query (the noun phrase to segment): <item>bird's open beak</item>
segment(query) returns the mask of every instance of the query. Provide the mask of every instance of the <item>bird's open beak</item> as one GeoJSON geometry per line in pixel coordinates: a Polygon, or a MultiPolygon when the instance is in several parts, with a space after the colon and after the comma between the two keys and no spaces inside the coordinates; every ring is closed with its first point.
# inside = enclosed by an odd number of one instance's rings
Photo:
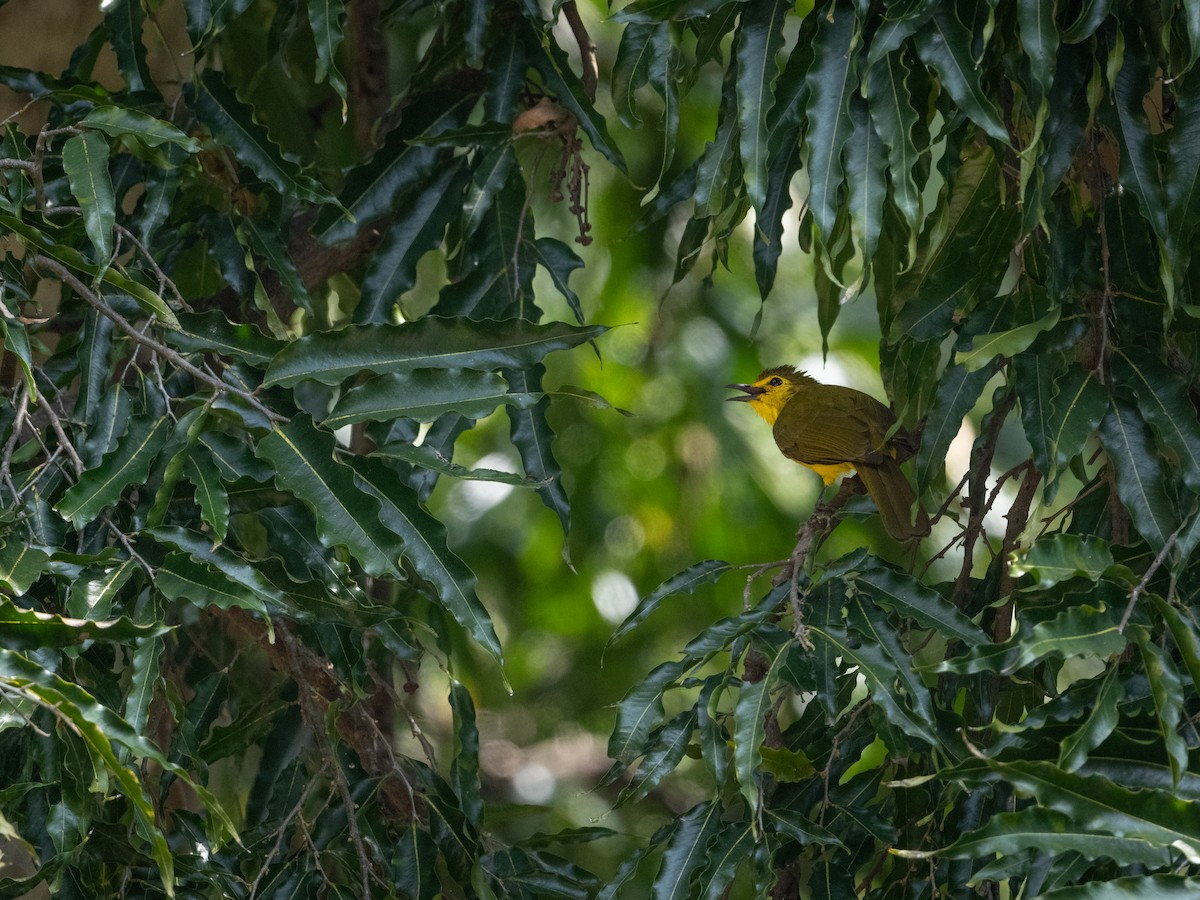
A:
{"type": "Polygon", "coordinates": [[[744,392],[744,395],[729,397],[725,399],[728,401],[738,401],[747,402],[761,395],[765,391],[761,387],[750,384],[727,384],[727,388],[744,392]]]}

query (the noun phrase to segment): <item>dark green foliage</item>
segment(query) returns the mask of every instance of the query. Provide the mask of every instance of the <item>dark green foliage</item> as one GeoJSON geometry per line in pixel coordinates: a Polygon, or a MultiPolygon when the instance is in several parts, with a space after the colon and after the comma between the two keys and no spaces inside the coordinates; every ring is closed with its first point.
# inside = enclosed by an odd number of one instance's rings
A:
{"type": "MultiPolygon", "coordinates": [[[[116,0],[76,52],[45,72],[0,65],[0,84],[32,102],[0,132],[0,835],[0,896],[46,888],[59,897],[916,897],[1001,896],[1193,896],[1200,876],[1200,701],[1195,549],[1200,542],[1200,282],[1191,266],[1200,222],[1200,25],[1194,4],[635,0],[605,21],[599,68],[575,0],[552,5],[558,29],[533,0],[388,3],[116,0]],[[917,445],[910,465],[927,510],[943,509],[932,536],[908,553],[841,546],[826,532],[871,517],[871,503],[843,492],[803,529],[793,558],[729,579],[745,555],[699,547],[631,611],[604,648],[612,659],[669,618],[693,634],[634,673],[597,675],[598,658],[573,657],[573,684],[597,710],[618,697],[600,796],[618,820],[611,829],[498,798],[484,756],[500,715],[486,704],[530,658],[504,646],[553,634],[525,605],[493,606],[484,568],[534,593],[559,554],[522,544],[497,564],[453,545],[456,488],[481,481],[524,490],[556,539],[596,534],[596,511],[571,508],[573,473],[560,444],[603,457],[559,417],[606,402],[589,389],[560,386],[555,359],[605,351],[614,334],[589,321],[592,168],[616,192],[646,267],[707,283],[743,242],[761,300],[789,304],[793,327],[827,349],[848,302],[874,293],[884,387],[917,445]],[[776,296],[787,225],[814,264],[812,308],[776,296]],[[516,473],[453,458],[497,411],[516,473]],[[158,71],[152,51],[168,12],[176,15],[174,73],[158,71]],[[956,488],[945,477],[957,446],[969,460],[956,488]],[[704,593],[721,595],[719,615],[697,616],[704,593]]],[[[690,458],[672,514],[684,519],[721,486],[697,477],[711,431],[678,438],[690,458]]],[[[657,355],[709,352],[663,305],[657,355]]],[[[699,389],[674,372],[660,406],[684,397],[712,425],[714,370],[699,389]]],[[[603,462],[583,489],[593,507],[630,494],[603,462]]],[[[756,463],[728,454],[716,475],[750,482],[756,463]]],[[[723,538],[741,534],[733,507],[718,510],[723,538]]],[[[513,543],[546,526],[527,515],[513,543]]],[[[650,352],[633,362],[652,386],[650,352]]]]}

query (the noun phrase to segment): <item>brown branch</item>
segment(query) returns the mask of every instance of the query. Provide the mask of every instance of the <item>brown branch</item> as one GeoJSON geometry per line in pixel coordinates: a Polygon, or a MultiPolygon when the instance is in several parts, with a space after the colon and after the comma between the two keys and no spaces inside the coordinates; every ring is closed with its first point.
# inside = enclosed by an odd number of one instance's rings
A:
{"type": "Polygon", "coordinates": [[[968,492],[969,518],[963,538],[963,563],[956,581],[951,600],[958,609],[965,607],[974,560],[975,543],[984,530],[984,519],[989,508],[985,501],[986,484],[1002,425],[1015,404],[1015,392],[1010,389],[992,412],[988,432],[984,441],[972,454],[968,492]]]}
{"type": "Polygon", "coordinates": [[[1118,632],[1123,633],[1129,621],[1137,601],[1148,585],[1151,579],[1164,562],[1167,555],[1174,546],[1183,526],[1170,535],[1162,548],[1151,563],[1140,581],[1131,591],[1128,603],[1118,627],[1118,632]]]}
{"type": "Polygon", "coordinates": [[[169,347],[143,333],[101,301],[98,296],[63,265],[52,259],[37,254],[32,261],[34,266],[48,271],[71,288],[102,315],[108,318],[137,343],[219,391],[232,394],[244,400],[271,421],[286,422],[287,418],[265,407],[253,394],[214,377],[191,363],[183,356],[169,347]]]}
{"type": "Polygon", "coordinates": [[[1005,517],[1008,523],[1001,551],[1001,573],[998,583],[998,597],[1005,601],[996,611],[993,627],[993,641],[998,644],[1007,641],[1011,635],[1011,623],[1013,608],[1013,594],[1016,580],[1011,571],[1010,555],[1015,549],[1020,536],[1027,524],[1032,503],[1042,476],[1030,459],[1023,464],[1025,472],[1018,494],[1005,517]]]}
{"type": "Polygon", "coordinates": [[[598,82],[598,69],[596,55],[596,46],[590,37],[580,16],[575,0],[566,0],[561,7],[579,48],[582,72],[581,79],[585,93],[589,100],[594,101],[598,82]]]}

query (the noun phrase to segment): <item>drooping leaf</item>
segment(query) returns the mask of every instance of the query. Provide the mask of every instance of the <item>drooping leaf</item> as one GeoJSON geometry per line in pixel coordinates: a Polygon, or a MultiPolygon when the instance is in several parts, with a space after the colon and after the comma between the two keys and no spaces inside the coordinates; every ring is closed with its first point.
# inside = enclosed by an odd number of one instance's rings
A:
{"type": "Polygon", "coordinates": [[[780,71],[777,56],[784,42],[783,24],[791,4],[780,0],[748,0],[742,13],[733,51],[737,66],[736,87],[740,142],[739,150],[745,175],[747,192],[754,209],[759,210],[765,205],[769,166],[767,118],[773,101],[773,88],[780,71]]]}
{"type": "Polygon", "coordinates": [[[915,42],[918,54],[925,63],[936,70],[944,87],[963,111],[992,138],[1005,144],[1009,143],[1009,136],[991,99],[981,86],[971,46],[973,35],[960,20],[954,7],[940,4],[921,32],[921,38],[915,42]]]}
{"type": "Polygon", "coordinates": [[[666,843],[662,860],[651,890],[652,900],[684,900],[694,895],[690,885],[705,862],[709,845],[720,831],[721,821],[721,804],[711,801],[704,801],[679,817],[677,828],[666,843]]]}
{"type": "Polygon", "coordinates": [[[992,373],[990,369],[980,369],[970,373],[962,366],[952,366],[942,377],[937,390],[937,395],[927,420],[916,462],[916,476],[919,489],[922,493],[944,476],[947,450],[958,432],[966,415],[975,405],[992,373]]]}
{"type": "Polygon", "coordinates": [[[308,0],[308,17],[316,44],[316,68],[315,77],[318,82],[328,80],[329,84],[345,103],[347,96],[347,88],[345,80],[338,67],[336,57],[337,51],[343,40],[345,5],[344,0],[308,0]]]}
{"type": "Polygon", "coordinates": [[[856,39],[858,28],[853,8],[840,4],[831,16],[824,16],[818,27],[814,50],[815,60],[807,76],[808,87],[807,130],[803,140],[806,168],[809,174],[809,203],[817,232],[823,241],[830,241],[841,203],[840,196],[845,177],[842,155],[854,127],[850,112],[851,96],[858,84],[857,57],[851,50],[856,39]]]}
{"type": "Polygon", "coordinates": [[[1026,550],[1014,553],[1010,571],[1017,577],[1028,575],[1034,578],[1039,589],[1045,590],[1069,578],[1082,577],[1094,582],[1110,567],[1114,565],[1113,555],[1108,543],[1096,536],[1061,533],[1055,533],[1038,539],[1026,550]]]}
{"type": "Polygon", "coordinates": [[[399,418],[410,418],[420,422],[430,422],[447,413],[455,412],[473,419],[480,419],[490,414],[500,405],[511,404],[519,408],[527,408],[542,399],[540,394],[511,393],[508,385],[498,373],[466,369],[419,369],[411,372],[380,375],[350,389],[338,401],[323,422],[326,427],[334,429],[363,420],[383,421],[399,418]]]}
{"type": "Polygon", "coordinates": [[[1115,471],[1117,492],[1138,531],[1156,552],[1161,550],[1178,526],[1175,510],[1166,492],[1166,477],[1162,457],[1156,452],[1149,428],[1134,408],[1119,400],[1114,400],[1100,427],[1100,441],[1115,471]]]}
{"type": "Polygon", "coordinates": [[[81,121],[82,125],[117,139],[133,138],[147,147],[158,147],[164,144],[175,144],[189,154],[199,152],[200,141],[186,135],[172,124],[135,109],[117,106],[100,106],[90,111],[81,121]]]}

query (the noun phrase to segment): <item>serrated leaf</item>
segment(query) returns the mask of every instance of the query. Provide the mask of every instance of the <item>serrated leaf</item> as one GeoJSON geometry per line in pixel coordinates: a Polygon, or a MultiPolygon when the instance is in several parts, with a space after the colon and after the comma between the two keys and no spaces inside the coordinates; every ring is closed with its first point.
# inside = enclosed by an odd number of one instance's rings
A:
{"type": "Polygon", "coordinates": [[[585,322],[582,305],[578,296],[569,286],[570,273],[584,267],[584,262],[570,247],[557,239],[544,237],[534,240],[530,248],[537,263],[546,270],[556,288],[566,301],[581,326],[585,322]]]}
{"type": "Polygon", "coordinates": [[[131,558],[123,561],[117,565],[97,573],[85,570],[85,574],[72,583],[65,610],[70,616],[89,619],[103,620],[109,618],[115,597],[137,568],[138,564],[131,558]]]}
{"type": "MultiPolygon", "coordinates": [[[[530,405],[511,404],[506,406],[506,413],[510,421],[510,440],[519,453],[524,473],[539,483],[534,489],[545,506],[558,516],[564,537],[562,551],[563,559],[569,565],[570,506],[562,476],[562,470],[552,450],[554,434],[546,416],[551,398],[544,396],[530,405]]],[[[527,368],[518,370],[508,369],[504,375],[515,393],[533,396],[542,390],[542,378],[545,368],[539,363],[527,368]]]]}
{"type": "Polygon", "coordinates": [[[144,14],[140,0],[114,0],[103,7],[105,21],[119,70],[129,90],[135,92],[154,90],[154,84],[147,61],[146,51],[142,38],[144,14]]]}
{"type": "Polygon", "coordinates": [[[778,682],[788,647],[787,641],[769,649],[771,654],[764,654],[767,663],[760,679],[754,683],[743,680],[733,712],[734,727],[733,738],[733,758],[740,791],[753,815],[757,815],[761,806],[759,778],[761,767],[761,747],[765,739],[766,717],[773,703],[771,693],[778,682]]]}
{"type": "Polygon", "coordinates": [[[253,593],[258,599],[255,607],[265,610],[267,604],[282,608],[286,607],[286,597],[263,573],[261,569],[243,556],[228,548],[214,544],[208,536],[196,531],[176,526],[162,526],[148,529],[144,533],[158,542],[188,555],[197,563],[207,566],[224,576],[228,582],[253,593]]]}
{"type": "Polygon", "coordinates": [[[764,809],[764,821],[773,826],[774,830],[794,840],[802,846],[813,844],[829,845],[837,847],[845,846],[839,838],[833,833],[794,810],[768,807],[764,809]]]}
{"type": "Polygon", "coordinates": [[[917,111],[913,108],[909,80],[910,72],[900,52],[893,52],[871,64],[867,72],[867,97],[871,119],[880,137],[888,149],[889,171],[893,199],[910,229],[915,229],[920,222],[921,199],[914,172],[921,148],[916,147],[913,130],[918,120],[917,111]]]}
{"type": "Polygon", "coordinates": [[[69,138],[63,148],[63,163],[72,191],[80,206],[86,232],[96,252],[96,262],[102,266],[107,266],[113,254],[113,229],[115,222],[115,199],[109,171],[109,150],[107,140],[98,134],[87,132],[69,138]]]}
{"type": "Polygon", "coordinates": [[[308,16],[316,46],[316,56],[315,79],[319,82],[327,80],[345,104],[347,96],[347,88],[345,80],[338,68],[335,57],[338,49],[343,40],[345,5],[344,0],[308,0],[308,16]]]}
{"type": "MultiPolygon", "coordinates": [[[[736,91],[740,141],[739,149],[745,175],[747,193],[755,210],[761,210],[766,201],[769,163],[767,118],[774,100],[773,88],[781,71],[777,57],[784,40],[783,27],[786,15],[793,5],[785,0],[748,0],[742,12],[733,50],[737,68],[736,91]]],[[[849,18],[853,16],[839,15],[838,20],[849,18]]]]}
{"type": "Polygon", "coordinates": [[[1148,427],[1134,408],[1115,398],[1101,425],[1099,435],[1106,454],[1115,471],[1117,492],[1138,531],[1155,552],[1161,551],[1178,526],[1175,511],[1166,491],[1166,477],[1162,457],[1155,446],[1148,427]]]}
{"type": "Polygon", "coordinates": [[[30,546],[15,535],[10,535],[0,549],[0,584],[15,596],[23,595],[48,567],[50,558],[44,551],[30,546]]]}
{"type": "Polygon", "coordinates": [[[271,361],[264,384],[290,386],[308,378],[330,386],[364,371],[377,373],[408,372],[423,368],[463,368],[489,370],[504,367],[519,368],[535,364],[550,352],[570,348],[594,339],[608,329],[602,326],[575,327],[561,323],[538,325],[521,320],[493,321],[428,316],[399,325],[348,326],[336,331],[318,332],[290,343],[271,361]]]}
{"type": "Polygon", "coordinates": [[[955,362],[963,366],[969,373],[987,365],[998,356],[1005,357],[1012,357],[1025,351],[1041,333],[1048,330],[1058,323],[1061,313],[1061,307],[1055,306],[1050,312],[1036,321],[1007,330],[974,336],[968,348],[960,351],[956,354],[955,362]]]}
{"type": "Polygon", "coordinates": [[[845,628],[831,624],[816,625],[809,623],[810,631],[816,640],[829,646],[835,655],[841,656],[845,663],[858,666],[861,677],[865,680],[871,699],[883,709],[889,721],[907,735],[936,747],[942,744],[927,718],[913,711],[895,683],[897,673],[894,661],[886,655],[878,644],[851,639],[845,628]]]}
{"type": "Polygon", "coordinates": [[[267,336],[250,324],[232,323],[218,309],[203,313],[185,313],[179,321],[179,329],[167,333],[166,338],[172,346],[184,352],[211,352],[260,367],[265,366],[286,346],[285,342],[267,336]]]}
{"type": "Polygon", "coordinates": [[[713,15],[726,4],[729,0],[634,0],[613,15],[613,21],[630,24],[648,25],[669,21],[685,21],[691,19],[701,19],[713,15]]]}
{"type": "Polygon", "coordinates": [[[1052,655],[1067,659],[1088,654],[1104,658],[1124,651],[1127,641],[1118,628],[1121,610],[1109,606],[1080,603],[1051,618],[1038,622],[1003,644],[977,646],[962,656],[945,661],[938,666],[938,671],[968,674],[984,671],[995,671],[1008,675],[1052,655]]]}
{"type": "Polygon", "coordinates": [[[418,575],[430,583],[436,591],[439,602],[469,634],[502,665],[502,651],[489,615],[476,593],[476,578],[466,564],[448,549],[444,526],[421,506],[415,493],[379,460],[359,456],[351,462],[356,478],[378,502],[382,522],[400,541],[403,554],[418,575]]]}
{"type": "Polygon", "coordinates": [[[1026,551],[1014,551],[1010,567],[1011,573],[1016,577],[1028,575],[1035,579],[1038,589],[1045,590],[1064,580],[1078,576],[1097,582],[1101,575],[1114,564],[1114,558],[1107,542],[1097,536],[1057,533],[1038,538],[1026,551]]]}
{"type": "Polygon", "coordinates": [[[144,625],[134,624],[127,616],[104,620],[72,618],[17,607],[7,598],[0,598],[0,639],[5,647],[15,650],[32,650],[41,647],[68,647],[91,641],[129,641],[163,635],[172,629],[161,622],[144,625]]]}
{"type": "Polygon", "coordinates": [[[1051,407],[1051,419],[1048,424],[1050,439],[1056,471],[1062,472],[1072,459],[1082,453],[1087,438],[1097,430],[1108,409],[1108,398],[1094,371],[1074,365],[1055,381],[1055,390],[1051,407]]]}
{"type": "Polygon", "coordinates": [[[660,584],[655,590],[641,599],[635,608],[612,634],[605,645],[605,651],[635,628],[651,614],[665,600],[672,596],[693,593],[698,587],[715,582],[734,567],[722,560],[707,560],[695,564],[660,584]]]}
{"type": "Polygon", "coordinates": [[[131,484],[144,482],[151,467],[175,425],[167,415],[157,416],[141,416],[134,419],[114,450],[106,454],[99,465],[84,472],[76,484],[71,487],[54,508],[77,528],[95,519],[101,510],[116,503],[124,489],[131,484]]]}
{"type": "Polygon", "coordinates": [[[185,83],[185,95],[199,119],[217,141],[231,149],[240,163],[246,166],[260,179],[284,196],[293,196],[314,204],[335,203],[335,198],[323,185],[301,171],[299,166],[286,159],[265,128],[255,120],[252,108],[238,99],[234,92],[225,82],[221,73],[214,69],[206,69],[200,76],[198,88],[185,83]]]}
{"type": "Polygon", "coordinates": [[[841,204],[840,193],[844,181],[843,150],[853,130],[853,121],[850,112],[851,95],[858,86],[857,54],[851,51],[858,38],[856,18],[851,7],[839,6],[832,16],[822,16],[818,26],[814,49],[815,59],[806,79],[808,86],[807,129],[804,136],[805,160],[809,178],[809,201],[815,229],[822,241],[830,241],[841,204]]]}
{"type": "Polygon", "coordinates": [[[399,574],[398,563],[401,552],[399,541],[380,521],[380,502],[375,496],[360,489],[355,482],[354,470],[334,458],[336,440],[331,433],[316,429],[307,415],[299,415],[285,426],[277,426],[254,447],[255,455],[274,468],[274,480],[278,486],[300,498],[315,513],[320,540],[327,546],[345,546],[370,575],[399,574]]]}
{"type": "Polygon", "coordinates": [[[499,405],[510,404],[518,408],[527,408],[540,400],[542,394],[510,393],[507,384],[499,374],[467,369],[423,370],[407,373],[395,373],[377,376],[348,390],[338,401],[323,422],[324,426],[335,429],[361,421],[386,421],[398,418],[409,418],[419,422],[432,422],[442,415],[454,412],[472,419],[481,419],[493,412],[499,405]]]}
{"type": "Polygon", "coordinates": [[[459,750],[452,761],[450,777],[452,787],[461,804],[467,820],[476,830],[482,827],[483,806],[479,772],[479,733],[476,720],[474,703],[468,689],[456,680],[452,680],[450,691],[450,706],[454,716],[454,730],[459,750]]]}
{"type": "Polygon", "coordinates": [[[148,147],[156,147],[166,144],[174,144],[190,154],[198,152],[201,146],[199,141],[187,135],[171,124],[135,109],[115,106],[99,106],[92,110],[82,119],[80,124],[118,139],[133,138],[148,147]]]}
{"type": "Polygon", "coordinates": [[[884,204],[887,194],[885,175],[887,168],[887,152],[869,116],[866,102],[857,96],[852,96],[850,110],[853,127],[845,152],[845,170],[847,186],[847,196],[852,230],[860,250],[863,273],[857,283],[860,287],[865,279],[865,273],[873,261],[883,227],[884,204]]]}
{"type": "MultiPolygon", "coordinates": [[[[961,835],[947,847],[933,853],[950,858],[988,858],[995,854],[1002,856],[1015,855],[1031,848],[1048,854],[1077,853],[1090,860],[1105,858],[1112,859],[1119,865],[1144,865],[1152,868],[1166,865],[1169,853],[1161,847],[1141,839],[1093,833],[1082,830],[1072,818],[1054,810],[1034,806],[1012,813],[1000,813],[991,817],[983,827],[961,835]]],[[[899,850],[898,855],[911,858],[923,858],[927,853],[899,850]]]]}
{"type": "Polygon", "coordinates": [[[229,505],[228,496],[211,453],[206,447],[193,445],[184,464],[183,475],[195,488],[195,500],[200,509],[202,520],[209,525],[218,542],[224,542],[227,533],[229,514],[229,505]]]}
{"type": "Polygon", "coordinates": [[[985,643],[989,640],[985,633],[941,594],[909,575],[887,566],[874,564],[854,574],[853,581],[855,588],[871,597],[874,602],[924,627],[934,629],[945,638],[961,640],[969,646],[985,643]]]}
{"type": "Polygon", "coordinates": [[[1173,456],[1172,460],[1185,485],[1193,492],[1200,492],[1200,425],[1197,421],[1195,409],[1189,395],[1190,387],[1188,383],[1152,357],[1144,353],[1119,351],[1113,354],[1114,374],[1131,390],[1141,414],[1173,456]]]}
{"type": "Polygon", "coordinates": [[[1185,847],[1189,857],[1195,858],[1200,850],[1200,808],[1163,791],[1127,789],[1101,777],[1067,774],[1050,763],[1029,761],[1004,762],[988,758],[987,765],[1018,790],[1031,795],[1043,806],[1068,815],[1079,831],[1122,836],[1127,839],[1142,840],[1160,848],[1185,847]]]}
{"type": "Polygon", "coordinates": [[[373,252],[362,282],[360,298],[354,314],[356,324],[387,323],[393,321],[393,306],[416,282],[417,264],[424,254],[441,243],[447,226],[462,210],[467,174],[460,161],[454,161],[434,176],[406,206],[405,215],[397,217],[385,231],[379,245],[373,252]]]}
{"type": "Polygon", "coordinates": [[[1184,696],[1181,676],[1169,653],[1159,646],[1144,628],[1135,625],[1131,630],[1140,650],[1155,709],[1155,719],[1172,773],[1172,788],[1176,788],[1188,765],[1188,748],[1179,730],[1180,722],[1184,712],[1184,696]]]}
{"type": "Polygon", "coordinates": [[[991,99],[981,86],[971,47],[973,35],[958,18],[954,7],[940,4],[922,31],[922,38],[914,42],[921,60],[937,71],[942,85],[966,115],[994,139],[1005,144],[1009,143],[1008,133],[991,99]]]}
{"type": "Polygon", "coordinates": [[[418,445],[402,442],[393,442],[376,449],[371,455],[405,461],[419,467],[429,469],[443,475],[466,480],[492,481],[513,486],[529,488],[537,486],[537,481],[521,474],[486,468],[470,468],[456,464],[443,456],[434,448],[424,444],[418,445]]]}

